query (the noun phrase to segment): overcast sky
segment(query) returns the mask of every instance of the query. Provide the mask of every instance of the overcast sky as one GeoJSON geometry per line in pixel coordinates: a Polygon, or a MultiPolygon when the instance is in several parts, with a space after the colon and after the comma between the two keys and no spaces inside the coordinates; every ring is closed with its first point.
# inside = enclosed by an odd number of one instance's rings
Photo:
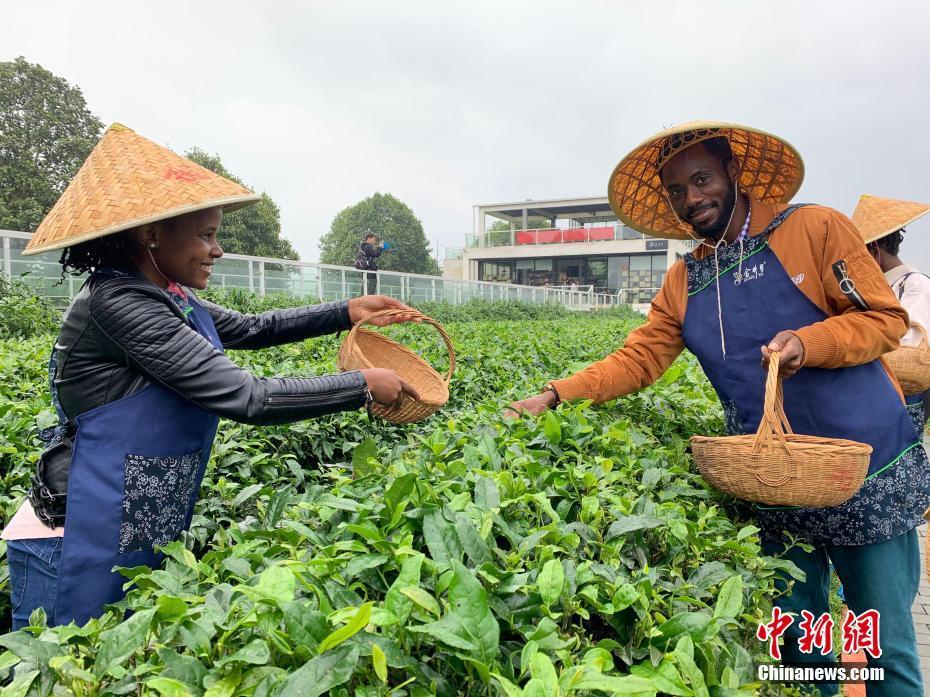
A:
{"type": "MultiPolygon", "coordinates": [[[[318,259],[318,241],[339,211],[376,191],[390,192],[408,204],[423,223],[429,241],[459,248],[472,228],[472,205],[525,199],[604,195],[611,168],[635,144],[665,126],[700,118],[740,122],[782,135],[801,151],[808,174],[797,200],[828,204],[849,214],[861,192],[929,202],[930,121],[930,3],[925,1],[817,2],[813,0],[666,2],[507,1],[277,2],[69,2],[5,2],[0,30],[0,61],[22,55],[81,87],[90,109],[106,123],[118,121],[179,152],[195,146],[220,154],[227,168],[255,189],[266,191],[281,206],[283,231],[306,261],[318,259]]],[[[901,256],[930,270],[930,220],[913,225],[901,256]]]]}

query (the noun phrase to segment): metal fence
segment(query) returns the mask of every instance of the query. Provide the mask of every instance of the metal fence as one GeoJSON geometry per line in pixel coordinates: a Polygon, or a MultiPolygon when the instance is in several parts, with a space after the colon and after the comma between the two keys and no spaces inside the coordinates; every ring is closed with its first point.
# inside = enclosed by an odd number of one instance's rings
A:
{"type": "Polygon", "coordinates": [[[661,288],[654,287],[652,288],[623,288],[618,291],[619,301],[620,304],[634,305],[643,305],[651,303],[661,288]]]}
{"type": "MultiPolygon", "coordinates": [[[[473,299],[502,300],[515,300],[540,303],[551,302],[578,309],[605,307],[621,304],[621,295],[578,290],[548,288],[489,282],[470,281],[388,271],[364,272],[349,267],[230,254],[225,254],[213,267],[210,286],[248,290],[258,294],[281,293],[293,296],[324,300],[354,297],[368,293],[377,293],[391,296],[406,302],[443,301],[459,305],[473,299]]],[[[53,252],[25,257],[21,254],[31,236],[27,233],[0,230],[2,261],[0,265],[3,275],[23,282],[64,305],[80,288],[82,279],[67,275],[63,279],[59,262],[60,252],[53,252]]]]}

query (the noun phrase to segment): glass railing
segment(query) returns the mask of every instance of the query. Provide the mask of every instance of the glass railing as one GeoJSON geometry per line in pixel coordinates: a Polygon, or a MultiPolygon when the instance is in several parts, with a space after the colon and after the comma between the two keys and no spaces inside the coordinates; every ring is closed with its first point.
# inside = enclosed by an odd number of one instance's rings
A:
{"type": "Polygon", "coordinates": [[[571,228],[555,228],[500,230],[491,230],[479,235],[473,234],[466,235],[466,247],[484,247],[538,245],[623,240],[642,240],[644,235],[621,224],[615,223],[607,225],[571,228]]]}
{"type": "MultiPolygon", "coordinates": [[[[518,300],[528,302],[550,302],[580,309],[615,305],[639,300],[624,300],[622,293],[595,293],[593,288],[578,289],[525,286],[506,283],[474,281],[388,271],[364,272],[349,267],[230,254],[225,254],[213,267],[210,286],[248,290],[261,295],[276,293],[321,300],[332,300],[355,297],[366,293],[366,274],[375,277],[368,279],[367,292],[389,295],[405,302],[444,301],[458,305],[477,297],[492,300],[518,300]]],[[[31,236],[27,233],[0,230],[0,274],[24,282],[63,306],[80,290],[82,279],[68,275],[62,279],[59,250],[24,258],[21,254],[31,236]]]]}

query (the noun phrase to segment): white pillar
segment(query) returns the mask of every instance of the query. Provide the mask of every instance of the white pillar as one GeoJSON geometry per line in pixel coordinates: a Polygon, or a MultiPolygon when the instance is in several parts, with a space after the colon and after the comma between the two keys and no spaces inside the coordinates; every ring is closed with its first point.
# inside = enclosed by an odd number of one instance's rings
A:
{"type": "Polygon", "coordinates": [[[3,267],[4,273],[8,279],[12,279],[11,258],[11,245],[9,236],[3,235],[3,267]]]}

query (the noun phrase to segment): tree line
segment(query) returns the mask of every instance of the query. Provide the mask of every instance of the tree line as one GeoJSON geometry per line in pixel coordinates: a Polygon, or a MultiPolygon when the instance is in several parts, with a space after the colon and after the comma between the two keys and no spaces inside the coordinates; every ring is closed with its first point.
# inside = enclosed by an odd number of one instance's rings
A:
{"type": "MultiPolygon", "coordinates": [[[[80,88],[40,66],[20,57],[0,63],[0,229],[33,231],[53,205],[102,135],[104,124],[88,107],[80,88]]],[[[391,252],[379,258],[379,267],[386,270],[433,274],[439,274],[438,262],[431,257],[422,224],[407,205],[390,194],[377,193],[339,212],[319,242],[321,263],[349,266],[353,264],[361,237],[370,231],[391,244],[391,252]]],[[[224,215],[220,240],[225,252],[295,260],[300,259],[291,242],[281,234],[280,207],[267,193],[262,192],[259,203],[224,215]]],[[[225,167],[219,155],[194,146],[184,156],[216,173],[248,186],[225,167]]]]}

